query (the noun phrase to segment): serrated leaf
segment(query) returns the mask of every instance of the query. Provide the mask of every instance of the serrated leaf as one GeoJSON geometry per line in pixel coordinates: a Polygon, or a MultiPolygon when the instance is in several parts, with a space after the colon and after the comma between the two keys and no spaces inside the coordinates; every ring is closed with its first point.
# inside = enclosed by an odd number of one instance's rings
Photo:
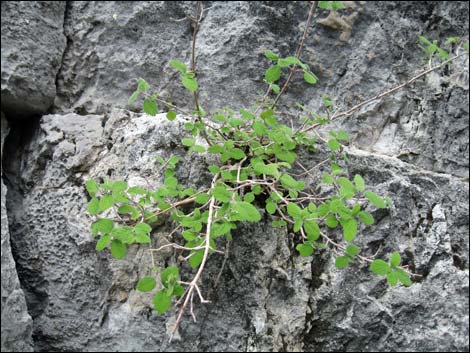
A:
{"type": "Polygon", "coordinates": [[[121,259],[125,258],[126,254],[126,245],[121,242],[121,241],[115,239],[115,240],[112,241],[111,246],[111,254],[117,259],[121,259]]]}
{"type": "Polygon", "coordinates": [[[195,202],[199,204],[204,204],[209,201],[210,197],[208,194],[204,193],[203,193],[196,196],[195,202]]]}
{"type": "Polygon", "coordinates": [[[185,73],[187,72],[187,66],[183,63],[181,61],[175,60],[171,60],[170,62],[170,66],[184,74],[185,73]]]}
{"type": "Polygon", "coordinates": [[[365,195],[368,200],[374,205],[379,208],[386,208],[387,206],[386,201],[376,194],[372,192],[365,192],[365,195]]]}
{"type": "Polygon", "coordinates": [[[193,269],[196,269],[201,263],[203,258],[204,250],[200,249],[202,250],[195,251],[188,261],[193,269]]]}
{"type": "Polygon", "coordinates": [[[302,257],[307,257],[312,255],[314,251],[313,247],[309,244],[298,244],[296,247],[297,250],[302,257]]]}
{"type": "Polygon", "coordinates": [[[274,214],[276,212],[276,208],[277,208],[276,204],[272,202],[267,202],[266,205],[266,211],[270,214],[274,214]]]}
{"type": "Polygon", "coordinates": [[[213,189],[212,194],[217,201],[224,202],[229,202],[232,196],[232,192],[228,191],[225,186],[218,186],[213,189]]]}
{"type": "Polygon", "coordinates": [[[335,263],[336,268],[340,269],[347,268],[349,264],[349,259],[345,256],[340,256],[336,258],[335,263]]]}
{"type": "Polygon", "coordinates": [[[369,213],[365,211],[362,211],[358,213],[358,216],[360,220],[363,224],[370,225],[374,224],[375,221],[372,215],[369,213]]]}
{"type": "Polygon", "coordinates": [[[149,115],[154,116],[157,114],[158,108],[157,104],[152,100],[148,98],[147,97],[144,101],[144,105],[143,106],[145,113],[147,113],[149,115]]]}
{"type": "Polygon", "coordinates": [[[182,143],[184,146],[191,147],[195,145],[195,140],[191,138],[184,138],[183,140],[182,138],[182,143]]]}
{"type": "Polygon", "coordinates": [[[365,183],[363,178],[359,175],[355,175],[354,180],[355,186],[356,184],[356,189],[360,192],[364,192],[365,188],[365,183]]]}
{"type": "Polygon", "coordinates": [[[104,211],[110,208],[114,205],[114,200],[113,196],[108,194],[109,195],[103,195],[99,202],[99,207],[100,211],[104,211]]]}
{"type": "Polygon", "coordinates": [[[94,197],[98,191],[99,190],[98,185],[95,180],[91,180],[93,179],[89,180],[88,180],[85,185],[88,192],[91,197],[94,197]]]}
{"type": "Polygon", "coordinates": [[[394,271],[393,271],[387,274],[387,281],[391,286],[395,286],[398,282],[398,277],[396,272],[394,271]]]}
{"type": "Polygon", "coordinates": [[[261,215],[255,206],[247,202],[241,201],[237,202],[235,202],[232,207],[232,208],[237,214],[237,220],[242,221],[257,222],[261,220],[261,215]]]}
{"type": "Polygon", "coordinates": [[[307,235],[308,240],[311,241],[317,241],[320,236],[320,229],[316,221],[310,220],[306,220],[304,223],[304,229],[307,235]]]}
{"type": "Polygon", "coordinates": [[[137,99],[139,95],[139,91],[135,91],[135,93],[134,91],[130,97],[129,97],[128,101],[128,105],[132,105],[137,99]]]}
{"type": "Polygon", "coordinates": [[[100,203],[98,199],[97,198],[93,198],[88,202],[87,207],[87,209],[91,216],[92,215],[96,215],[99,213],[100,209],[99,205],[100,203]]]}
{"type": "Polygon", "coordinates": [[[275,61],[279,59],[278,55],[277,55],[271,51],[270,50],[266,50],[264,53],[265,56],[270,60],[275,61]]]}
{"type": "Polygon", "coordinates": [[[305,81],[310,84],[316,84],[318,80],[318,78],[313,74],[308,72],[304,72],[304,76],[303,76],[305,81]]]}
{"type": "Polygon", "coordinates": [[[376,259],[378,260],[374,260],[370,265],[370,270],[376,274],[381,275],[387,275],[390,271],[390,267],[388,263],[380,259],[376,259]]]}
{"type": "Polygon", "coordinates": [[[337,218],[334,215],[329,215],[325,221],[325,224],[330,228],[335,228],[338,226],[338,222],[337,218]]]}
{"type": "Polygon", "coordinates": [[[149,292],[153,290],[156,286],[156,281],[153,277],[149,277],[147,276],[140,279],[137,284],[136,289],[142,292],[149,292]]]}
{"type": "Polygon", "coordinates": [[[141,233],[137,233],[135,239],[136,242],[140,244],[147,244],[151,243],[151,239],[147,234],[141,233]]]}
{"type": "Polygon", "coordinates": [[[166,290],[163,289],[158,292],[154,295],[153,302],[155,310],[160,314],[162,314],[168,310],[168,309],[171,305],[171,296],[166,295],[166,290]]]}
{"type": "Polygon", "coordinates": [[[172,111],[168,111],[170,112],[167,112],[166,117],[169,121],[171,121],[175,120],[177,116],[176,112],[172,111]]]}
{"type": "Polygon", "coordinates": [[[359,249],[356,245],[352,244],[351,244],[346,247],[346,254],[352,257],[357,256],[359,253],[359,249]]]}
{"type": "Polygon", "coordinates": [[[177,266],[168,266],[163,272],[161,276],[161,280],[163,285],[166,287],[168,287],[176,282],[179,276],[179,270],[177,266]]]}
{"type": "Polygon", "coordinates": [[[342,222],[343,229],[344,235],[344,239],[349,242],[354,240],[356,236],[357,232],[357,222],[355,219],[351,218],[346,221],[342,222]]]}
{"type": "Polygon", "coordinates": [[[399,253],[400,252],[393,252],[391,256],[390,257],[390,262],[391,266],[392,266],[396,267],[400,265],[401,261],[401,257],[399,253]]]}
{"type": "Polygon", "coordinates": [[[277,65],[274,65],[267,69],[265,73],[265,78],[268,83],[273,83],[279,79],[281,75],[281,67],[277,65]]]}
{"type": "Polygon", "coordinates": [[[287,211],[290,216],[295,219],[297,219],[301,218],[302,214],[302,210],[297,204],[293,203],[289,203],[287,206],[287,211]]]}
{"type": "Polygon", "coordinates": [[[412,282],[408,273],[401,269],[396,269],[395,272],[400,282],[407,287],[412,285],[412,282]]]}
{"type": "Polygon", "coordinates": [[[96,249],[97,251],[101,251],[105,249],[110,242],[111,240],[111,236],[108,234],[104,235],[98,240],[98,241],[96,245],[96,249]]]}
{"type": "Polygon", "coordinates": [[[102,218],[91,224],[92,235],[96,235],[99,233],[106,234],[111,232],[114,226],[114,222],[111,220],[106,218],[102,218]]]}
{"type": "Polygon", "coordinates": [[[188,76],[182,76],[181,80],[183,85],[190,91],[192,92],[196,92],[198,88],[198,85],[196,79],[193,78],[188,76]]]}
{"type": "Polygon", "coordinates": [[[331,139],[328,141],[328,145],[331,151],[337,151],[341,149],[341,145],[338,141],[337,139],[331,139]]]}

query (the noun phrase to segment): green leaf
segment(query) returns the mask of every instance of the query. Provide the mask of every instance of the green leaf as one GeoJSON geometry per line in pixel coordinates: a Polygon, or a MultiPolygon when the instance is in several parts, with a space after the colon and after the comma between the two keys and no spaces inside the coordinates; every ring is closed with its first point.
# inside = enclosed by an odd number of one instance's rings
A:
{"type": "Polygon", "coordinates": [[[105,234],[110,233],[114,226],[114,224],[112,220],[104,218],[102,218],[91,224],[92,235],[96,235],[99,233],[105,234]]]}
{"type": "Polygon", "coordinates": [[[340,256],[336,258],[335,263],[336,268],[340,269],[347,268],[349,264],[349,258],[345,256],[340,256]]]}
{"type": "Polygon", "coordinates": [[[180,61],[176,60],[171,60],[170,62],[170,66],[184,74],[185,73],[187,72],[187,68],[185,64],[180,61]]]}
{"type": "Polygon", "coordinates": [[[278,65],[281,67],[284,67],[296,64],[300,64],[301,63],[300,60],[293,56],[289,56],[289,57],[279,59],[278,61],[278,65]]]}
{"type": "Polygon", "coordinates": [[[183,140],[182,138],[182,143],[184,146],[191,147],[195,145],[195,140],[191,138],[184,138],[183,140]]]}
{"type": "Polygon", "coordinates": [[[328,141],[328,145],[331,151],[336,151],[341,149],[341,145],[338,141],[337,139],[331,139],[328,141]]]}
{"type": "Polygon", "coordinates": [[[401,261],[401,257],[399,253],[400,252],[393,252],[391,256],[390,257],[390,262],[391,266],[392,266],[396,267],[400,265],[401,261]]]}
{"type": "Polygon", "coordinates": [[[278,55],[277,55],[271,51],[270,50],[266,50],[264,53],[265,56],[270,60],[275,61],[279,59],[278,55]]]}
{"type": "Polygon", "coordinates": [[[229,151],[229,153],[231,158],[239,160],[243,159],[245,156],[245,155],[244,151],[239,148],[234,148],[229,151]]]}
{"type": "Polygon", "coordinates": [[[153,277],[149,277],[147,276],[140,279],[137,284],[137,290],[141,291],[142,292],[149,292],[153,290],[156,286],[156,281],[153,277]]]}
{"type": "Polygon", "coordinates": [[[398,282],[398,278],[397,273],[396,271],[393,271],[387,274],[387,281],[391,286],[395,286],[398,282]]]}
{"type": "Polygon", "coordinates": [[[346,254],[352,257],[357,256],[359,253],[359,248],[355,245],[351,244],[346,247],[346,254]]]}
{"type": "Polygon", "coordinates": [[[338,226],[338,222],[337,218],[334,215],[329,215],[325,221],[325,224],[330,228],[335,228],[338,226]]]}
{"type": "Polygon", "coordinates": [[[209,171],[213,174],[219,173],[220,171],[220,167],[219,167],[215,165],[212,165],[208,167],[209,171]]]}
{"type": "Polygon", "coordinates": [[[182,76],[181,80],[183,85],[190,91],[192,92],[196,92],[198,88],[198,85],[196,79],[193,78],[185,75],[186,76],[182,76]]]}
{"type": "Polygon", "coordinates": [[[94,197],[98,191],[99,190],[98,185],[95,180],[91,179],[92,180],[88,180],[85,185],[88,192],[91,197],[94,197]]]}
{"type": "Polygon", "coordinates": [[[171,305],[171,296],[167,296],[165,288],[156,293],[153,299],[153,302],[155,310],[160,314],[162,314],[168,310],[168,309],[171,305]]]}
{"type": "Polygon", "coordinates": [[[355,186],[356,184],[356,189],[360,192],[364,192],[365,188],[365,183],[363,178],[359,175],[355,175],[354,180],[355,186]]]}
{"type": "Polygon", "coordinates": [[[162,284],[166,287],[168,287],[175,283],[178,279],[179,275],[179,270],[177,266],[168,266],[163,272],[161,276],[161,278],[162,284]]]}
{"type": "Polygon", "coordinates": [[[272,202],[267,202],[266,205],[266,211],[270,214],[274,214],[276,211],[276,204],[272,202]]]}
{"type": "Polygon", "coordinates": [[[232,193],[225,188],[227,187],[219,185],[221,186],[218,186],[213,189],[212,194],[217,201],[224,202],[229,202],[232,196],[232,193]]]}
{"type": "Polygon", "coordinates": [[[365,195],[368,200],[374,205],[379,208],[386,208],[387,206],[386,201],[376,194],[372,192],[365,192],[365,195]]]}
{"type": "Polygon", "coordinates": [[[234,210],[237,214],[237,220],[242,221],[257,222],[261,220],[261,216],[259,212],[256,207],[251,204],[247,202],[241,201],[238,202],[235,202],[232,206],[233,212],[234,210]]]}
{"type": "Polygon", "coordinates": [[[310,84],[316,84],[318,80],[318,78],[313,74],[308,72],[304,72],[304,76],[303,76],[305,81],[310,84]]]}
{"type": "Polygon", "coordinates": [[[395,272],[400,282],[407,287],[412,285],[412,282],[408,273],[401,269],[396,269],[395,272]]]}
{"type": "Polygon", "coordinates": [[[297,251],[299,252],[302,257],[307,257],[312,255],[314,250],[312,246],[309,244],[298,244],[296,247],[297,251]]]}
{"type": "Polygon", "coordinates": [[[193,254],[189,259],[188,261],[193,269],[196,269],[201,263],[203,258],[204,250],[200,249],[202,250],[200,250],[193,252],[193,254]]]}
{"type": "Polygon", "coordinates": [[[344,235],[345,240],[349,242],[355,239],[357,232],[357,222],[355,219],[351,218],[346,221],[342,222],[343,229],[344,235]]]}
{"type": "Polygon", "coordinates": [[[378,260],[374,260],[370,265],[370,270],[376,274],[381,275],[387,275],[390,271],[390,267],[388,263],[380,259],[376,259],[378,260]]]}
{"type": "Polygon", "coordinates": [[[296,220],[297,219],[301,218],[302,214],[302,210],[297,204],[293,203],[289,203],[287,206],[287,211],[290,216],[296,220]]]}
{"type": "Polygon", "coordinates": [[[134,229],[135,232],[137,233],[148,234],[153,229],[149,225],[143,222],[138,224],[137,224],[134,229]]]}
{"type": "Polygon", "coordinates": [[[145,92],[149,90],[150,88],[149,84],[143,79],[141,78],[139,78],[138,83],[138,91],[141,92],[145,92]]]}
{"type": "Polygon", "coordinates": [[[320,229],[318,225],[315,221],[311,220],[306,220],[304,223],[304,228],[307,235],[308,240],[311,241],[317,241],[320,235],[320,229]]]}
{"type": "Polygon", "coordinates": [[[104,211],[110,208],[114,205],[114,199],[112,195],[103,195],[99,202],[99,207],[100,211],[104,211]]]}
{"type": "Polygon", "coordinates": [[[337,132],[337,134],[336,138],[339,140],[348,141],[350,138],[349,134],[345,131],[343,130],[341,130],[337,132]]]}
{"type": "Polygon", "coordinates": [[[135,239],[136,242],[140,244],[147,244],[151,243],[151,239],[147,234],[141,233],[137,233],[135,239]]]}
{"type": "Polygon", "coordinates": [[[171,121],[175,120],[177,116],[176,112],[172,111],[170,111],[166,114],[166,118],[170,121],[171,121]]]}
{"type": "Polygon", "coordinates": [[[365,211],[360,211],[362,212],[359,212],[358,216],[360,220],[363,224],[370,225],[374,224],[375,221],[372,215],[369,213],[365,211]]]}
{"type": "Polygon", "coordinates": [[[143,106],[145,113],[147,113],[149,115],[154,116],[157,114],[158,108],[157,104],[152,100],[148,98],[147,97],[144,101],[144,105],[143,106]]]}
{"type": "Polygon", "coordinates": [[[204,204],[209,201],[210,197],[208,194],[204,193],[203,193],[196,196],[195,202],[199,204],[204,204]]]}
{"type": "Polygon", "coordinates": [[[260,137],[266,135],[268,131],[265,124],[260,121],[255,121],[252,126],[253,130],[255,131],[256,135],[260,137]]]}
{"type": "Polygon", "coordinates": [[[120,241],[115,239],[115,240],[112,241],[111,246],[111,254],[117,259],[121,259],[125,258],[126,254],[126,246],[120,241]]]}
{"type": "Polygon", "coordinates": [[[100,203],[98,199],[93,197],[87,205],[87,209],[91,216],[92,215],[96,215],[99,213],[100,209],[99,205],[100,203]]]}
{"type": "Polygon", "coordinates": [[[139,91],[135,91],[135,93],[134,91],[130,97],[129,97],[128,101],[128,105],[132,105],[137,99],[139,95],[139,91]]]}
{"type": "Polygon", "coordinates": [[[322,179],[324,183],[329,184],[333,184],[334,182],[334,178],[329,174],[325,172],[324,171],[322,179]]]}
{"type": "Polygon", "coordinates": [[[277,65],[274,65],[267,69],[265,73],[265,78],[268,83],[273,83],[279,79],[281,75],[281,67],[277,65]]]}
{"type": "Polygon", "coordinates": [[[104,235],[98,240],[98,241],[96,245],[96,249],[97,251],[101,251],[105,249],[111,240],[111,236],[108,234],[104,235]]]}

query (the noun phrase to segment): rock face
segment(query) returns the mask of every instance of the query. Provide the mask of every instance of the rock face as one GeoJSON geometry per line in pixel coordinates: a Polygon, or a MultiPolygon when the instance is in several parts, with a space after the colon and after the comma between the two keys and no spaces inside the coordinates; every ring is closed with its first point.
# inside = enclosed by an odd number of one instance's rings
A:
{"type": "MultiPolygon", "coordinates": [[[[11,253],[10,236],[8,225],[8,217],[6,207],[6,202],[7,190],[2,177],[1,184],[1,323],[1,351],[33,351],[32,330],[32,320],[27,310],[25,297],[18,278],[15,262],[11,253]]],[[[3,156],[3,150],[4,142],[9,130],[7,122],[2,113],[1,118],[1,148],[3,156]]]]}
{"type": "MultiPolygon", "coordinates": [[[[167,100],[188,109],[193,100],[173,75],[168,63],[173,58],[190,63],[192,29],[188,20],[181,20],[195,11],[192,2],[2,2],[2,107],[11,125],[2,159],[2,241],[2,351],[422,351],[468,351],[469,222],[468,218],[469,128],[468,56],[383,100],[365,106],[355,116],[333,123],[333,129],[345,128],[351,133],[349,175],[362,174],[370,187],[394,199],[392,209],[373,211],[377,225],[361,228],[358,243],[366,255],[383,257],[398,249],[406,265],[424,276],[409,288],[392,288],[362,265],[338,272],[332,252],[318,252],[308,259],[297,256],[293,235],[271,227],[267,216],[257,224],[239,225],[217,288],[212,287],[225,258],[213,253],[204,276],[204,291],[214,303],[196,306],[197,324],[187,316],[174,342],[168,345],[168,333],[177,313],[158,316],[152,309],[151,297],[135,291],[136,281],[152,267],[145,245],[130,248],[125,260],[115,261],[107,252],[97,253],[86,213],[87,196],[83,184],[90,178],[126,179],[131,185],[158,186],[163,181],[154,157],[176,154],[182,159],[176,173],[182,184],[199,188],[209,184],[211,157],[189,153],[181,147],[183,120],[167,121],[162,114],[152,117],[139,113],[139,102],[126,111],[127,99],[136,86],[136,78],[143,77],[167,100]],[[52,105],[53,114],[45,115],[52,105]]],[[[285,109],[297,102],[321,113],[321,98],[327,93],[342,110],[408,79],[425,67],[417,36],[443,41],[450,36],[468,36],[469,2],[346,2],[348,9],[334,16],[318,9],[302,57],[320,79],[312,88],[298,74],[281,103],[285,109]]],[[[201,104],[207,112],[228,106],[234,109],[246,108],[265,91],[264,71],[269,65],[263,50],[270,49],[283,56],[294,54],[308,10],[307,2],[204,2],[204,13],[197,41],[197,68],[201,104]]],[[[154,231],[153,246],[167,243],[171,225],[166,220],[154,231]]],[[[313,165],[326,157],[321,145],[317,153],[301,155],[305,165],[313,165]]],[[[169,265],[178,260],[170,251],[156,259],[158,265],[169,265]]],[[[8,131],[2,114],[2,145],[8,131]]],[[[316,183],[322,171],[306,182],[316,183]]]]}
{"type": "Polygon", "coordinates": [[[43,114],[52,106],[56,93],[55,79],[62,62],[62,55],[66,45],[66,39],[63,33],[63,28],[65,5],[65,1],[39,1],[35,2],[5,1],[1,5],[2,16],[1,27],[1,40],[2,44],[1,57],[1,90],[2,110],[12,119],[30,116],[36,114],[43,114]]]}
{"type": "MultiPolygon", "coordinates": [[[[174,310],[162,317],[152,312],[149,296],[137,293],[134,289],[140,274],[148,272],[151,262],[145,246],[131,248],[125,261],[113,260],[107,253],[96,253],[85,209],[87,200],[82,185],[86,179],[99,177],[124,178],[134,185],[158,186],[161,182],[155,156],[167,157],[173,153],[181,156],[182,162],[176,173],[183,184],[198,187],[208,182],[209,176],[205,168],[211,161],[187,153],[179,146],[183,122],[167,122],[163,115],[152,117],[115,110],[108,119],[98,115],[50,115],[42,117],[39,129],[25,150],[26,158],[20,167],[20,187],[25,195],[22,200],[11,199],[10,225],[18,265],[29,302],[34,303],[32,311],[37,350],[133,351],[200,350],[220,351],[316,350],[428,350],[432,349],[465,350],[467,346],[468,310],[468,184],[458,178],[417,169],[399,160],[351,149],[351,174],[363,174],[370,185],[392,196],[395,203],[390,212],[376,211],[377,226],[362,229],[360,246],[370,255],[377,251],[379,257],[399,249],[404,255],[404,261],[425,277],[410,288],[390,288],[365,268],[358,267],[342,272],[334,270],[334,257],[329,252],[317,254],[312,258],[301,258],[296,255],[292,235],[271,228],[267,220],[255,225],[242,226],[236,233],[221,281],[212,298],[215,303],[197,308],[198,324],[186,320],[180,332],[182,339],[168,345],[168,322],[174,321],[174,310]],[[73,336],[64,335],[64,328],[73,331],[73,336]]],[[[213,255],[204,280],[208,293],[223,259],[213,255]]],[[[171,228],[165,223],[155,233],[154,247],[164,243],[171,228]]],[[[156,260],[161,265],[173,263],[176,259],[169,252],[156,260]]],[[[307,163],[314,163],[321,154],[303,156],[307,163]]]]}

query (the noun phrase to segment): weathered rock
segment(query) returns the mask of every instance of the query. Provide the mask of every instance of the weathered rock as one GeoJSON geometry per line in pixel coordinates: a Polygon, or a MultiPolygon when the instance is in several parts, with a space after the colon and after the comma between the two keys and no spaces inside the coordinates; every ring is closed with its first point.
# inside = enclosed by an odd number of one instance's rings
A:
{"type": "Polygon", "coordinates": [[[63,26],[65,6],[65,1],[36,1],[32,2],[12,1],[4,1],[1,5],[2,18],[1,25],[1,98],[2,109],[11,119],[17,119],[22,117],[46,113],[53,103],[56,93],[55,79],[61,65],[63,52],[66,45],[66,39],[63,33],[63,26]]]}
{"type": "MultiPolygon", "coordinates": [[[[17,175],[24,194],[22,200],[10,199],[11,228],[15,252],[28,301],[33,304],[34,330],[37,350],[127,351],[216,351],[419,350],[467,350],[468,343],[468,184],[456,177],[424,171],[394,158],[351,150],[351,174],[362,173],[370,186],[393,197],[394,207],[389,211],[374,211],[377,225],[363,229],[359,244],[367,255],[385,256],[395,249],[404,253],[403,262],[425,277],[410,288],[389,289],[383,281],[358,265],[341,272],[334,269],[334,257],[330,252],[318,253],[309,259],[297,256],[292,235],[271,227],[267,220],[254,225],[243,225],[235,232],[226,266],[217,289],[209,295],[214,303],[197,307],[198,323],[193,323],[188,315],[174,342],[168,345],[168,332],[176,314],[173,310],[164,316],[157,316],[151,309],[151,297],[134,291],[138,278],[149,271],[152,263],[144,246],[131,247],[125,261],[113,260],[107,252],[96,253],[85,210],[87,199],[82,183],[90,177],[124,178],[134,185],[157,186],[162,182],[154,157],[176,154],[183,158],[176,172],[182,183],[200,187],[210,181],[206,167],[211,161],[205,156],[188,154],[180,146],[182,121],[168,122],[163,115],[152,117],[116,110],[109,116],[49,115],[42,118],[40,127],[29,145],[17,175]]],[[[212,255],[204,279],[204,292],[208,293],[224,259],[218,255],[212,255]]],[[[154,234],[154,247],[167,241],[170,223],[164,223],[154,234]]],[[[170,252],[156,258],[157,265],[168,265],[177,261],[170,252]]],[[[309,164],[325,157],[320,153],[301,157],[309,164]]]]}
{"type": "MultiPolygon", "coordinates": [[[[58,84],[59,98],[56,103],[56,112],[102,113],[113,107],[125,108],[128,98],[136,86],[136,78],[143,77],[153,84],[164,98],[184,107],[192,106],[192,96],[183,90],[178,79],[164,72],[174,73],[167,63],[174,58],[189,63],[191,35],[189,21],[173,21],[194,13],[193,5],[183,2],[144,2],[124,4],[120,2],[73,2],[67,12],[65,27],[69,42],[58,84]]],[[[301,73],[297,74],[282,104],[291,106],[297,101],[314,110],[321,111],[321,97],[327,93],[344,109],[408,79],[425,66],[418,39],[419,34],[443,42],[449,36],[465,36],[468,32],[468,2],[369,2],[362,4],[349,2],[346,14],[332,20],[324,10],[318,10],[302,58],[321,79],[314,87],[302,81],[301,73]]],[[[468,59],[463,59],[450,69],[432,76],[393,96],[365,107],[358,115],[358,119],[351,119],[339,124],[353,133],[354,143],[364,149],[394,156],[430,170],[468,177],[469,160],[468,153],[468,59]]],[[[206,5],[197,41],[197,62],[201,104],[208,112],[228,106],[234,109],[246,108],[265,91],[264,72],[269,63],[262,53],[268,48],[284,56],[292,55],[295,51],[308,10],[308,4],[287,2],[234,2],[211,2],[206,5]]]]}
{"type": "MultiPolygon", "coordinates": [[[[6,204],[7,189],[3,182],[3,176],[1,182],[1,323],[1,348],[2,352],[13,351],[33,351],[32,330],[32,321],[27,309],[25,297],[18,278],[14,259],[11,251],[6,204]]],[[[2,157],[4,142],[9,130],[7,122],[2,112],[1,117],[1,145],[2,157]]],[[[3,165],[2,167],[2,177],[3,175],[3,165]]]]}

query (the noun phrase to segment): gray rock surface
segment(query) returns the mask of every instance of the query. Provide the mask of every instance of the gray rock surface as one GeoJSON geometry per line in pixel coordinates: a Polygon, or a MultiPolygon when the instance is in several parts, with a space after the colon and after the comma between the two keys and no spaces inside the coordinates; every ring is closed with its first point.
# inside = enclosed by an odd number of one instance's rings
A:
{"type": "MultiPolygon", "coordinates": [[[[405,263],[424,277],[410,288],[392,288],[360,265],[341,272],[334,268],[334,253],[321,252],[308,259],[297,256],[293,235],[271,227],[267,218],[257,224],[241,225],[235,235],[218,289],[211,289],[224,258],[213,254],[204,277],[204,289],[214,303],[197,307],[198,324],[186,318],[174,342],[168,345],[168,333],[177,313],[158,316],[152,309],[151,298],[135,291],[136,282],[151,266],[145,246],[131,248],[125,261],[115,261],[107,252],[97,253],[85,210],[87,199],[83,185],[90,176],[126,179],[130,184],[159,186],[161,179],[154,157],[176,154],[183,159],[176,172],[183,184],[199,187],[209,184],[211,157],[189,154],[181,147],[182,121],[167,122],[162,115],[151,117],[123,110],[139,76],[145,78],[167,100],[189,109],[193,98],[180,86],[167,63],[173,58],[190,63],[191,25],[184,17],[194,13],[193,2],[123,1],[2,2],[2,110],[12,124],[2,158],[2,231],[2,351],[172,351],[468,351],[469,214],[469,105],[468,56],[386,99],[369,104],[352,117],[332,124],[351,133],[349,174],[362,174],[369,186],[392,197],[394,205],[390,210],[373,211],[378,225],[361,229],[360,246],[367,255],[384,256],[399,249],[405,263]]],[[[342,110],[410,78],[425,66],[417,36],[443,41],[450,36],[464,36],[468,43],[469,2],[393,2],[347,2],[348,9],[335,18],[323,10],[318,10],[302,58],[321,79],[313,88],[297,77],[280,104],[285,108],[297,102],[322,113],[321,98],[329,94],[342,110]]],[[[246,108],[265,93],[264,70],[270,65],[262,53],[268,48],[285,57],[295,52],[309,7],[307,2],[213,2],[207,2],[197,41],[197,62],[201,104],[208,112],[228,106],[234,109],[246,108]]],[[[172,225],[165,221],[154,233],[154,246],[167,242],[172,225]]],[[[305,154],[301,157],[307,166],[325,158],[321,147],[316,155],[305,154]]],[[[178,259],[170,251],[157,260],[159,265],[170,265],[178,259]]],[[[8,131],[2,114],[2,146],[8,131]]],[[[137,113],[141,109],[138,103],[130,108],[137,113]]]]}
{"type": "MultiPolygon", "coordinates": [[[[15,261],[12,255],[10,241],[10,236],[8,224],[8,217],[6,207],[7,188],[3,182],[3,165],[2,168],[1,191],[1,324],[1,351],[33,351],[32,328],[32,320],[27,309],[25,297],[18,278],[15,261]]],[[[1,117],[1,145],[2,157],[5,139],[9,131],[8,124],[2,112],[1,117]]]]}
{"type": "MultiPolygon", "coordinates": [[[[136,78],[142,77],[152,84],[164,98],[183,107],[192,106],[192,97],[183,90],[168,64],[172,58],[190,63],[191,33],[189,21],[175,21],[193,13],[195,9],[188,2],[141,2],[127,3],[111,2],[72,2],[68,9],[65,24],[65,32],[69,41],[58,83],[57,112],[74,111],[81,114],[102,113],[114,107],[125,108],[127,99],[136,87],[136,78]]],[[[321,97],[327,93],[344,109],[408,79],[425,66],[423,53],[419,47],[418,35],[443,41],[450,36],[469,36],[468,2],[370,2],[364,3],[348,2],[349,8],[341,18],[332,20],[325,11],[318,10],[302,58],[320,78],[319,84],[311,88],[298,74],[283,103],[288,104],[299,102],[314,110],[321,110],[321,97]]],[[[468,58],[439,75],[433,75],[392,97],[366,107],[357,118],[337,124],[353,132],[356,145],[368,150],[394,156],[430,170],[468,177],[468,124],[468,58]]],[[[268,48],[284,56],[292,55],[295,51],[308,10],[308,3],[276,2],[233,2],[207,2],[197,41],[198,80],[201,88],[200,102],[208,112],[228,106],[234,109],[245,108],[265,92],[264,73],[269,64],[263,53],[268,48]]],[[[137,102],[134,108],[141,109],[137,102]]]]}
{"type": "MultiPolygon", "coordinates": [[[[33,304],[35,346],[36,350],[131,351],[301,351],[360,350],[364,351],[439,350],[468,350],[468,183],[456,177],[422,170],[398,159],[352,149],[350,174],[363,174],[368,185],[392,196],[395,206],[389,211],[375,210],[376,226],[362,229],[359,244],[368,255],[384,256],[394,250],[402,251],[404,263],[425,276],[410,288],[391,288],[361,265],[344,271],[335,270],[332,252],[317,253],[311,258],[297,257],[293,236],[272,228],[267,220],[254,225],[242,225],[235,234],[229,257],[218,288],[210,295],[214,303],[197,307],[198,324],[194,323],[187,317],[174,343],[168,345],[168,331],[176,312],[159,317],[151,310],[151,297],[134,291],[138,277],[150,270],[151,262],[145,246],[131,248],[125,261],[113,260],[107,252],[97,253],[94,249],[95,242],[90,234],[83,183],[90,177],[124,178],[134,185],[158,186],[161,182],[155,157],[176,154],[183,158],[177,174],[182,183],[198,187],[208,183],[207,157],[188,154],[178,145],[182,135],[182,121],[167,122],[162,114],[154,117],[116,110],[109,116],[52,115],[44,116],[18,167],[18,188],[22,190],[23,199],[10,198],[10,227],[20,274],[29,302],[33,304]]],[[[213,254],[203,280],[207,294],[221,266],[222,258],[213,254]]],[[[154,247],[167,241],[170,224],[164,223],[154,232],[154,247]]],[[[157,258],[158,265],[171,264],[176,260],[171,252],[157,258]]],[[[325,157],[320,153],[301,157],[311,164],[325,157]]]]}
{"type": "Polygon", "coordinates": [[[66,39],[63,32],[65,1],[2,1],[1,6],[1,90],[2,111],[11,119],[16,119],[33,115],[46,113],[53,103],[56,95],[56,77],[62,62],[62,55],[66,45],[66,39]]]}

